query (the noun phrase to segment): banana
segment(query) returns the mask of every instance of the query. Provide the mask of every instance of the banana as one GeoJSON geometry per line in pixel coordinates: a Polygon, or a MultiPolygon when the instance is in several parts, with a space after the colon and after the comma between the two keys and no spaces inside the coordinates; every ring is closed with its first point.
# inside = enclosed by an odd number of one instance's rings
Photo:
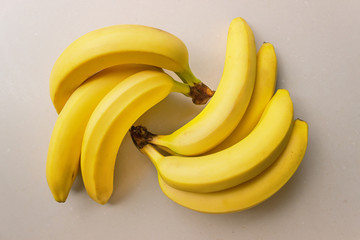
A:
{"type": "MultiPolygon", "coordinates": [[[[283,89],[279,89],[268,104],[258,124],[255,128],[246,138],[234,145],[226,149],[216,153],[197,157],[173,156],[163,156],[150,144],[137,144],[140,150],[148,156],[165,182],[171,186],[180,190],[194,192],[213,192],[222,190],[233,187],[254,177],[260,173],[272,164],[284,149],[288,141],[293,124],[293,105],[288,91],[283,89]]],[[[144,140],[136,130],[136,128],[131,128],[132,136],[135,144],[141,142],[137,139],[144,140]]],[[[144,142],[151,141],[151,137],[144,142]]],[[[214,119],[208,119],[209,122],[214,119]]]]}
{"type": "Polygon", "coordinates": [[[256,71],[256,52],[254,36],[246,21],[241,18],[235,18],[230,24],[228,36],[225,64],[222,77],[214,95],[203,110],[196,117],[174,132],[168,135],[157,135],[152,138],[151,143],[162,147],[178,154],[189,156],[198,155],[204,153],[217,145],[225,139],[234,129],[240,121],[248,105],[253,91],[256,71]]]}
{"type": "Polygon", "coordinates": [[[86,125],[92,113],[96,106],[105,95],[120,82],[131,75],[137,72],[147,70],[156,70],[155,67],[144,65],[123,65],[106,69],[98,73],[89,79],[77,89],[74,92],[68,100],[60,114],[55,124],[50,141],[48,152],[46,167],[46,176],[49,187],[56,201],[61,202],[65,202],[74,181],[78,173],[80,162],[80,153],[82,140],[86,125]]]}
{"type": "Polygon", "coordinates": [[[188,94],[189,90],[189,86],[185,84],[174,81],[169,75],[158,71],[142,71],[131,76],[121,82],[108,93],[101,101],[93,112],[86,127],[83,139],[81,154],[81,169],[83,181],[88,194],[92,199],[101,204],[105,204],[111,196],[113,189],[113,183],[114,167],[118,150],[121,143],[125,135],[134,122],[145,112],[150,108],[165,98],[172,91],[188,94]]]}
{"type": "Polygon", "coordinates": [[[277,61],[275,51],[273,45],[269,43],[264,43],[261,47],[257,55],[257,62],[256,77],[254,89],[250,102],[243,117],[240,122],[230,135],[222,142],[214,148],[204,154],[214,153],[220,151],[229,147],[235,144],[244,138],[254,129],[260,118],[267,104],[270,100],[274,93],[276,84],[276,77],[277,61]]]}
{"type": "Polygon", "coordinates": [[[158,178],[160,186],[165,195],[175,202],[185,207],[196,211],[208,213],[226,213],[244,210],[259,204],[269,198],[279,190],[290,179],[297,169],[301,162],[306,152],[308,137],[308,126],[306,122],[299,120],[295,120],[294,126],[288,143],[285,149],[278,158],[272,165],[257,176],[248,181],[229,189],[211,193],[201,193],[187,192],[176,189],[166,184],[158,174],[158,178]]]}
{"type": "Polygon", "coordinates": [[[169,33],[155,28],[138,25],[115,25],[90,32],[77,39],[67,47],[54,64],[50,77],[50,95],[57,112],[59,113],[70,96],[85,80],[97,72],[112,66],[124,64],[143,64],[152,65],[174,71],[185,82],[192,86],[196,86],[193,90],[196,94],[197,91],[203,92],[204,99],[196,104],[204,104],[212,96],[213,92],[204,84],[198,79],[194,75],[190,69],[188,61],[188,52],[186,46],[180,39],[169,33]]]}

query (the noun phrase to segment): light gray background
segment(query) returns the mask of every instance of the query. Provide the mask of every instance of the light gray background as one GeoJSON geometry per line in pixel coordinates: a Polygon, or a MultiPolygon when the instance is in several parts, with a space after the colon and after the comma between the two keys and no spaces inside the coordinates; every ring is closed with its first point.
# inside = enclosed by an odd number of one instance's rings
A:
{"type": "MultiPolygon", "coordinates": [[[[289,1],[193,1],[189,0],[173,1],[148,0],[136,1],[95,0],[33,1],[18,0],[6,1],[2,0],[0,12],[0,132],[0,239],[187,239],[207,240],[238,239],[360,239],[360,176],[359,149],[360,137],[359,52],[360,34],[359,1],[289,1]],[[105,207],[95,203],[87,195],[79,177],[65,204],[56,203],[51,196],[45,177],[45,166],[48,143],[57,115],[51,103],[48,82],[50,72],[56,59],[73,40],[94,29],[116,24],[132,23],[153,26],[173,33],[185,42],[190,52],[190,63],[194,73],[212,88],[216,88],[221,76],[224,60],[227,32],[230,21],[236,17],[244,17],[253,29],[258,49],[264,41],[274,43],[278,58],[278,87],[289,89],[295,105],[295,116],[308,121],[310,127],[308,151],[299,169],[290,181],[274,196],[259,206],[243,212],[223,215],[213,215],[197,213],[177,205],[163,195],[157,184],[156,173],[149,160],[139,153],[127,136],[120,149],[117,162],[114,195],[105,207]]],[[[202,108],[191,104],[189,99],[173,94],[138,120],[160,134],[171,132],[195,116],[202,108]]]]}

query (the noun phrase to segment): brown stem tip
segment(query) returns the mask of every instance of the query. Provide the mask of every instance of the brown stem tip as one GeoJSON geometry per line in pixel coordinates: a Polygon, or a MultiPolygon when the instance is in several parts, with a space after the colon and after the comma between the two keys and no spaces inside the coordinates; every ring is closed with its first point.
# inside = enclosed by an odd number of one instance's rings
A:
{"type": "Polygon", "coordinates": [[[207,103],[210,98],[214,95],[215,91],[211,90],[208,86],[201,82],[202,83],[198,83],[191,87],[190,88],[190,97],[192,97],[192,100],[194,104],[198,105],[202,105],[207,103]]]}
{"type": "Polygon", "coordinates": [[[146,127],[142,126],[132,126],[129,131],[131,135],[131,137],[134,143],[138,149],[141,149],[150,142],[155,135],[156,134],[153,134],[146,129],[146,127]]]}

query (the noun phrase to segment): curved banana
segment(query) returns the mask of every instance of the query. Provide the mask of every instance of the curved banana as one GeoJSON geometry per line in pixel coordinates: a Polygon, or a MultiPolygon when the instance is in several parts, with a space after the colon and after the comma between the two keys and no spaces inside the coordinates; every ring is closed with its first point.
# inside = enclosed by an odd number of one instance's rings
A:
{"type": "Polygon", "coordinates": [[[260,118],[267,104],[270,100],[274,93],[276,84],[276,77],[277,61],[275,51],[273,45],[269,43],[264,43],[261,47],[257,55],[256,77],[254,89],[250,102],[243,117],[240,122],[230,135],[222,142],[214,148],[204,154],[214,153],[220,151],[229,147],[235,144],[244,138],[254,129],[260,118]]]}
{"type": "MultiPolygon", "coordinates": [[[[246,138],[234,145],[226,149],[216,153],[197,157],[169,156],[163,157],[150,143],[141,148],[141,145],[137,144],[142,152],[146,154],[152,161],[162,178],[171,186],[180,190],[195,192],[213,192],[222,190],[233,187],[254,177],[271,165],[282,152],[288,141],[293,124],[293,105],[291,99],[287,90],[279,89],[268,104],[258,124],[255,128],[246,138]]],[[[136,135],[136,131],[132,131],[134,142],[138,143],[137,139],[141,138],[136,135]]]]}
{"type": "MultiPolygon", "coordinates": [[[[176,72],[180,78],[191,86],[198,85],[211,97],[213,92],[206,87],[201,81],[194,76],[190,69],[188,62],[188,52],[186,46],[180,39],[169,33],[155,28],[138,25],[115,25],[90,32],[77,39],[67,47],[54,64],[50,78],[50,95],[57,112],[59,113],[70,96],[87,78],[99,71],[112,66],[124,64],[143,64],[152,65],[170,70],[176,72]]],[[[205,99],[198,104],[204,104],[209,98],[205,99]]]]}
{"type": "Polygon", "coordinates": [[[196,211],[208,213],[226,213],[244,210],[252,207],[264,201],[269,198],[279,190],[290,179],[297,169],[301,162],[306,152],[308,137],[308,126],[306,122],[300,120],[296,120],[288,143],[285,149],[278,158],[272,165],[257,176],[248,181],[229,189],[221,191],[209,193],[201,193],[187,192],[176,189],[168,185],[162,180],[160,174],[158,177],[160,186],[165,195],[175,202],[185,207],[196,211]]]}
{"type": "Polygon", "coordinates": [[[103,97],[117,84],[131,75],[137,72],[151,69],[155,70],[157,68],[146,65],[123,65],[104,70],[98,73],[89,79],[75,91],[68,100],[60,114],[55,124],[50,141],[47,158],[46,171],[47,182],[55,200],[59,202],[65,202],[74,181],[77,175],[80,163],[80,153],[82,140],[86,125],[92,112],[103,97]]]}
{"type": "Polygon", "coordinates": [[[241,18],[237,18],[231,21],[229,29],[225,63],[223,75],[214,95],[205,108],[192,120],[171,134],[154,136],[151,143],[162,147],[178,154],[189,156],[198,155],[207,151],[214,147],[224,140],[230,134],[240,121],[247,107],[251,97],[254,86],[256,69],[256,52],[254,36],[246,21],[241,18]]]}
{"type": "Polygon", "coordinates": [[[158,71],[142,71],[131,76],[121,82],[108,93],[101,101],[93,112],[86,127],[83,139],[81,154],[81,171],[85,187],[90,197],[99,203],[104,204],[109,200],[113,190],[113,183],[114,167],[118,150],[121,143],[125,135],[134,122],[145,112],[150,108],[165,98],[172,91],[179,92],[185,94],[189,93],[189,86],[185,84],[174,81],[169,75],[158,71]]]}

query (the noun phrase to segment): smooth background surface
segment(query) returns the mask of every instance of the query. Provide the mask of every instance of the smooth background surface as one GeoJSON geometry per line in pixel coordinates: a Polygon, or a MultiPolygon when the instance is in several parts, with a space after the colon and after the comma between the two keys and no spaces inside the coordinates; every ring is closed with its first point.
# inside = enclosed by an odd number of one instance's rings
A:
{"type": "MultiPolygon", "coordinates": [[[[360,22],[358,1],[294,1],[145,1],[86,0],[43,1],[1,1],[0,18],[0,132],[0,239],[172,239],[220,240],[225,239],[360,239],[360,151],[359,62],[360,22]],[[127,136],[120,149],[117,162],[114,195],[106,206],[98,205],[88,197],[79,177],[65,204],[55,203],[48,189],[45,176],[45,166],[48,143],[57,115],[50,100],[48,81],[51,69],[58,56],[72,41],[91,30],[115,24],[134,23],[157,27],[175,34],[185,42],[190,52],[190,63],[194,73],[212,88],[216,88],[221,76],[224,62],[227,32],[230,21],[239,16],[245,18],[253,29],[258,49],[264,41],[274,43],[278,58],[278,87],[289,89],[295,105],[295,116],[308,121],[310,128],[308,151],[302,164],[288,184],[269,200],[254,208],[243,212],[223,215],[211,215],[198,213],[181,207],[165,197],[157,185],[156,172],[149,160],[139,153],[127,136]]],[[[189,99],[173,94],[138,120],[158,133],[169,133],[195,116],[202,108],[191,104],[189,99]]]]}

